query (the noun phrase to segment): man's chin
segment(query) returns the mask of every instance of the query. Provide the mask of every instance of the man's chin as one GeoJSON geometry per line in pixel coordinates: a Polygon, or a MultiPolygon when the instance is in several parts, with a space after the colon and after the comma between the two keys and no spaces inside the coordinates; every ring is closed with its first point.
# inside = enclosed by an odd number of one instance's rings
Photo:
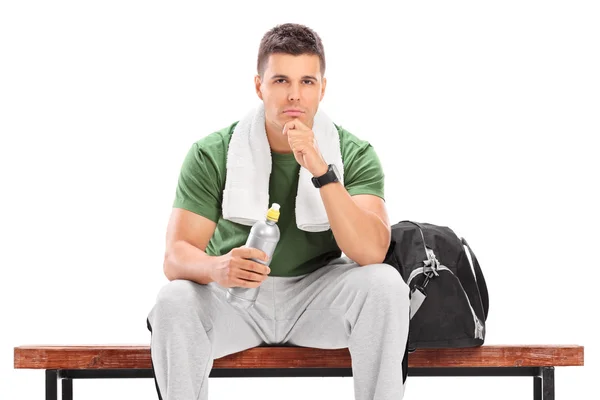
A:
{"type": "Polygon", "coordinates": [[[278,114],[276,119],[269,119],[267,116],[267,120],[270,120],[281,128],[283,128],[287,122],[294,120],[299,120],[304,124],[308,126],[309,126],[311,121],[312,121],[307,113],[304,113],[298,116],[296,116],[288,115],[284,113],[279,113],[281,114],[278,114]]]}

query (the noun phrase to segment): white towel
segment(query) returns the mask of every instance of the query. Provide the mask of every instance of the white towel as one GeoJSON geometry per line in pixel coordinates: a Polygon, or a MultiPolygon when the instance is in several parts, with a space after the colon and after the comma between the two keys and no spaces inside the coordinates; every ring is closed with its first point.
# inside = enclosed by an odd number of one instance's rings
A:
{"type": "MultiPolygon", "coordinates": [[[[226,165],[227,171],[222,206],[223,218],[244,225],[252,225],[258,220],[263,220],[269,207],[269,183],[272,166],[271,154],[266,132],[264,105],[261,101],[259,106],[248,113],[235,127],[229,146],[226,165]]],[[[310,232],[318,232],[330,229],[329,221],[319,191],[311,182],[312,174],[301,166],[296,201],[296,222],[299,229],[310,232]]],[[[318,110],[314,119],[313,130],[318,146],[325,161],[336,166],[341,176],[340,180],[343,185],[343,168],[338,131],[333,123],[322,110],[318,110]]]]}

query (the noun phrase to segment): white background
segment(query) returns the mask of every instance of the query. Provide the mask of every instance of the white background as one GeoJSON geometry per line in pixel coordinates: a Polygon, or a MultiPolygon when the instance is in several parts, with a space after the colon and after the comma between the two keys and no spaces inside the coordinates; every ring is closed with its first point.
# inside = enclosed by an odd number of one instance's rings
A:
{"type": "MultiPolygon", "coordinates": [[[[361,2],[362,6],[309,2],[255,2],[51,1],[3,1],[0,10],[0,197],[1,295],[0,399],[43,399],[44,372],[13,369],[13,346],[29,344],[150,344],[145,320],[159,290],[167,281],[162,272],[165,230],[181,162],[190,145],[196,140],[239,119],[258,100],[252,88],[258,45],[263,34],[277,23],[300,22],[318,31],[325,45],[329,86],[322,106],[335,121],[375,146],[386,170],[386,198],[392,222],[407,219],[448,225],[470,242],[483,267],[491,295],[486,344],[585,344],[585,367],[556,369],[557,399],[576,399],[596,392],[599,359],[598,331],[592,328],[598,310],[598,182],[597,137],[600,132],[600,8],[596,1],[475,1],[361,2]]],[[[210,399],[353,399],[353,378],[247,379],[211,379],[210,399]]],[[[531,399],[531,378],[410,378],[405,398],[490,399],[531,399]]],[[[154,399],[156,395],[153,379],[75,381],[75,399],[154,399]]]]}

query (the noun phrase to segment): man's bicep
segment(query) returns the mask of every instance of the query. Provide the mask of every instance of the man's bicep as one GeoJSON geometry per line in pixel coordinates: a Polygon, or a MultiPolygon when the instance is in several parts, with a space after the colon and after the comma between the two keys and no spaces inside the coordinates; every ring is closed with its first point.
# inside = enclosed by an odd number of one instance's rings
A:
{"type": "Polygon", "coordinates": [[[205,252],[205,250],[216,228],[217,224],[213,221],[205,217],[185,209],[179,208],[173,208],[168,225],[166,239],[166,245],[167,251],[175,243],[179,241],[184,241],[189,243],[205,252]]]}
{"type": "Polygon", "coordinates": [[[389,218],[384,200],[376,195],[363,194],[352,196],[353,201],[362,209],[369,211],[375,214],[380,218],[382,222],[389,230],[390,226],[389,218]]]}

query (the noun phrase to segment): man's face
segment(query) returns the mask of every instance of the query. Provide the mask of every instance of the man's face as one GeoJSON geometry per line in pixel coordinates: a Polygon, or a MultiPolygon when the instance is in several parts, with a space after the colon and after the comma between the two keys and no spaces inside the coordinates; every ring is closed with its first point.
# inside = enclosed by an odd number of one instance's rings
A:
{"type": "Polygon", "coordinates": [[[285,123],[295,118],[300,119],[303,123],[312,128],[314,116],[324,95],[327,80],[321,76],[320,67],[320,61],[318,55],[301,55],[297,56],[286,54],[272,54],[269,58],[262,81],[258,74],[255,78],[256,91],[259,97],[264,102],[267,125],[282,130],[285,123]]]}

